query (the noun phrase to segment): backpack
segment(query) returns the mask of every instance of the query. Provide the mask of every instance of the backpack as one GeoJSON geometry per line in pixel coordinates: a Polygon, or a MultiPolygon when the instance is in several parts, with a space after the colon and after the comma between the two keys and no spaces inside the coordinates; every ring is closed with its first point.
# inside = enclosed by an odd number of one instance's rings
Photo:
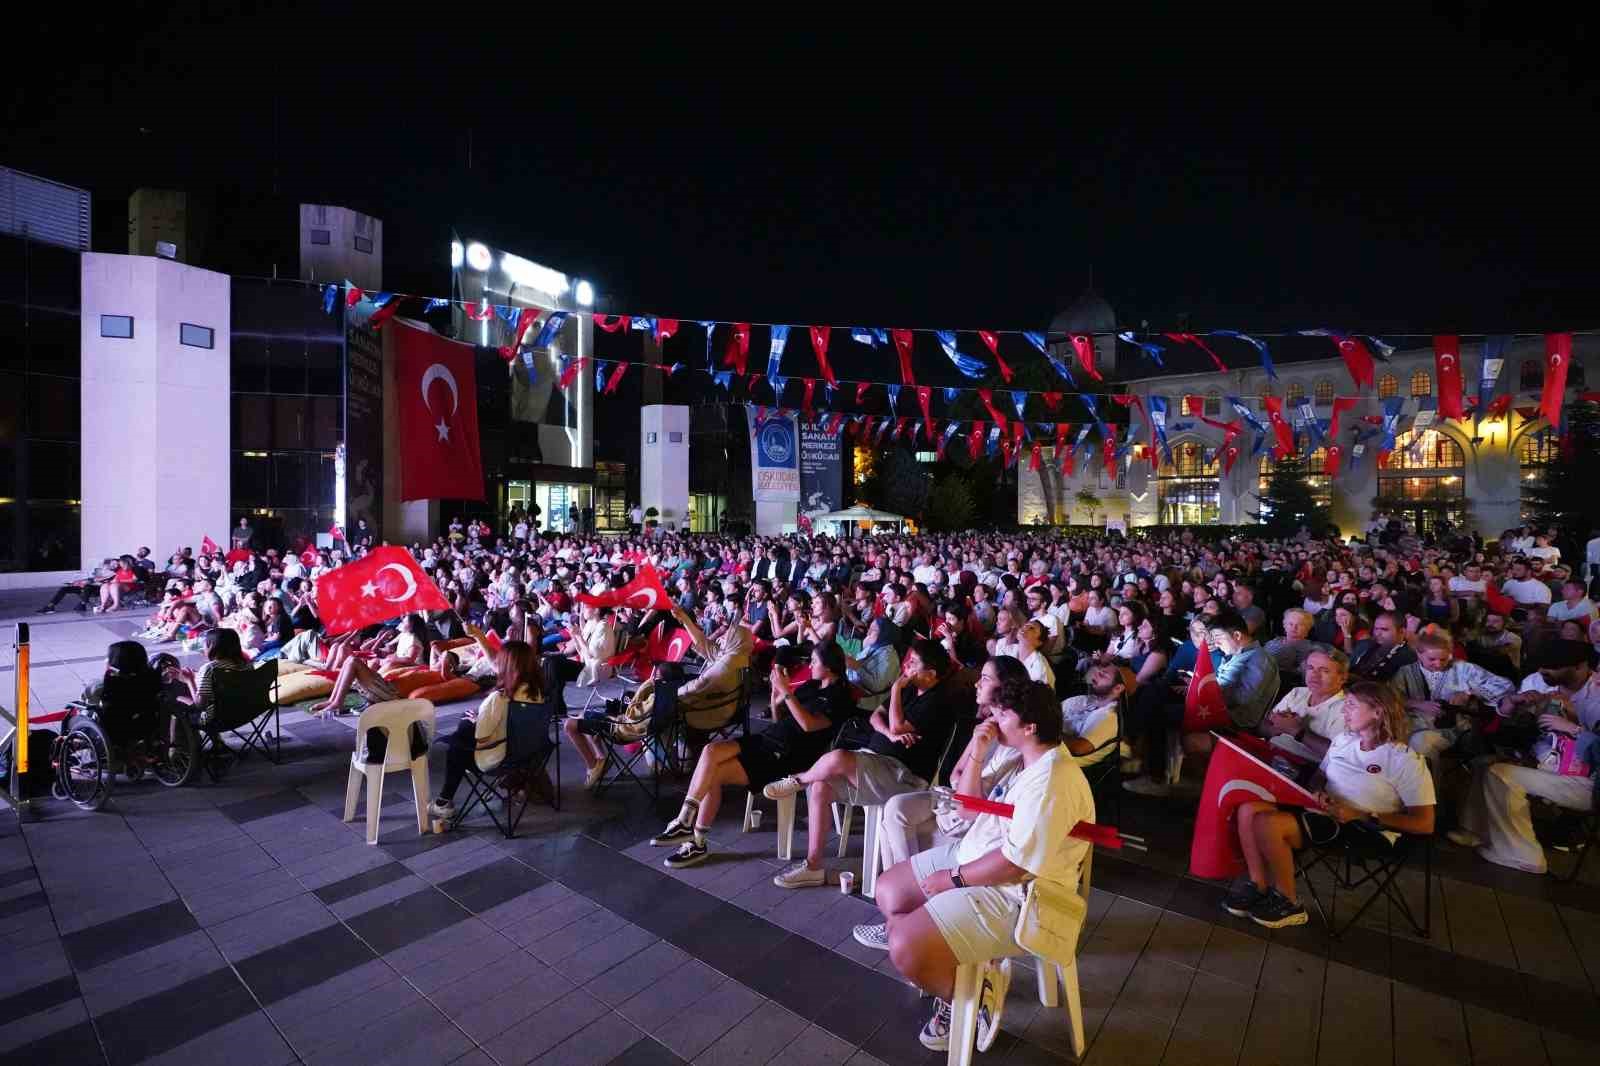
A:
{"type": "MultiPolygon", "coordinates": [[[[52,755],[57,736],[56,732],[46,729],[30,729],[28,736],[29,764],[27,773],[18,783],[19,799],[35,799],[49,796],[55,778],[52,755]]],[[[0,753],[0,787],[9,788],[14,753],[10,748],[0,753]]]]}

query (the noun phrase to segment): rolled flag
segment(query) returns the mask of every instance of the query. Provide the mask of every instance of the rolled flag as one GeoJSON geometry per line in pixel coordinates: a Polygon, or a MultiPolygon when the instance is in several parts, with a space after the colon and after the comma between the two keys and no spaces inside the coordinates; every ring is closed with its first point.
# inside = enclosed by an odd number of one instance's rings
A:
{"type": "Polygon", "coordinates": [[[680,326],[680,321],[676,319],[664,318],[657,318],[654,331],[654,338],[658,344],[671,337],[675,336],[680,326]]]}
{"type": "Polygon", "coordinates": [[[750,323],[746,322],[732,323],[732,332],[724,357],[723,366],[733,368],[741,376],[747,373],[750,336],[750,323]]]}
{"type": "Polygon", "coordinates": [[[959,430],[959,422],[951,421],[947,425],[943,433],[938,439],[936,447],[937,457],[942,460],[949,442],[959,430]]]}
{"type": "Polygon", "coordinates": [[[870,382],[859,382],[857,385],[855,402],[858,407],[863,404],[865,396],[870,386],[870,382]]]}
{"type": "Polygon", "coordinates": [[[605,332],[612,333],[627,330],[630,325],[630,316],[612,316],[593,312],[592,317],[594,324],[605,332]]]}
{"type": "Polygon", "coordinates": [[[985,345],[989,348],[1004,382],[1009,385],[1012,381],[1014,374],[1013,370],[998,353],[998,335],[992,331],[978,330],[978,335],[985,345]]]}
{"type": "Polygon", "coordinates": [[[329,283],[323,287],[323,309],[326,314],[332,314],[337,301],[339,288],[337,285],[329,283]]]}
{"type": "Polygon", "coordinates": [[[604,388],[604,395],[611,395],[615,393],[621,382],[630,364],[626,362],[621,362],[613,370],[604,388]]]}
{"type": "Polygon", "coordinates": [[[449,307],[449,301],[442,298],[430,298],[427,302],[422,313],[427,314],[449,307]]]}
{"type": "Polygon", "coordinates": [[[991,390],[987,388],[981,388],[976,390],[979,399],[993,422],[999,427],[1005,427],[1008,422],[1007,417],[994,405],[991,390]]]}
{"type": "Polygon", "coordinates": [[[918,386],[916,390],[918,404],[921,410],[927,437],[931,441],[935,435],[934,422],[931,417],[931,404],[932,388],[928,386],[918,386]]]}
{"type": "Polygon", "coordinates": [[[814,325],[809,327],[809,334],[821,374],[830,387],[837,387],[838,383],[828,359],[828,351],[831,335],[831,326],[818,326],[814,325]]]}
{"type": "Polygon", "coordinates": [[[912,359],[914,344],[914,333],[909,329],[894,329],[890,331],[898,357],[901,383],[914,386],[916,383],[912,359]]]}
{"type": "Polygon", "coordinates": [[[1459,336],[1454,335],[1435,335],[1433,340],[1436,374],[1438,385],[1438,411],[1441,418],[1464,419],[1463,390],[1460,356],[1459,336]]]}
{"type": "Polygon", "coordinates": [[[546,318],[534,340],[533,347],[543,349],[549,348],[565,324],[571,312],[557,310],[550,313],[546,318]]]}
{"type": "MultiPolygon", "coordinates": [[[[1253,743],[1256,738],[1218,736],[1208,766],[1192,837],[1189,872],[1197,878],[1224,879],[1236,876],[1245,869],[1234,818],[1240,805],[1257,802],[1320,810],[1316,796],[1240,745],[1253,743]]],[[[1261,753],[1270,756],[1277,752],[1261,740],[1261,753]]]]}
{"type": "Polygon", "coordinates": [[[1196,334],[1186,332],[1170,333],[1162,334],[1176,343],[1188,343],[1197,346],[1211,358],[1218,371],[1227,372],[1227,367],[1210,347],[1196,334]]]}
{"type": "Polygon", "coordinates": [[[345,284],[346,288],[345,300],[347,308],[353,308],[362,298],[365,291],[347,280],[345,284]]]}
{"type": "Polygon", "coordinates": [[[903,386],[891,384],[886,386],[889,403],[889,410],[893,413],[898,412],[898,398],[901,393],[903,386]]]}
{"type": "Polygon", "coordinates": [[[1554,427],[1560,426],[1568,373],[1571,360],[1572,333],[1552,333],[1545,336],[1545,373],[1540,408],[1541,415],[1554,427]]]}
{"type": "Polygon", "coordinates": [[[1131,331],[1125,331],[1118,334],[1118,338],[1137,347],[1156,364],[1158,368],[1164,368],[1164,362],[1161,355],[1165,350],[1163,346],[1155,343],[1137,339],[1136,334],[1131,331]]]}
{"type": "Polygon", "coordinates": [[[1277,375],[1272,361],[1267,343],[1259,338],[1236,331],[1230,330],[1213,330],[1214,335],[1233,337],[1245,341],[1257,349],[1262,367],[1270,379],[1277,380],[1277,375]]]}
{"type": "Polygon", "coordinates": [[[769,358],[767,366],[767,376],[775,382],[779,379],[779,371],[781,359],[785,349],[790,329],[789,325],[772,325],[770,329],[770,345],[769,358]]]}
{"type": "Polygon", "coordinates": [[[941,348],[960,373],[971,379],[981,379],[986,373],[985,365],[978,359],[964,355],[958,350],[955,331],[947,330],[935,330],[935,335],[941,348]]]}
{"type": "Polygon", "coordinates": [[[852,327],[850,331],[851,339],[858,343],[875,348],[888,344],[888,338],[887,331],[881,328],[865,327],[852,327]]]}
{"type": "Polygon", "coordinates": [[[706,367],[711,372],[714,368],[713,345],[715,328],[717,324],[715,320],[697,320],[704,331],[706,367]]]}
{"type": "Polygon", "coordinates": [[[1024,390],[1015,390],[1010,393],[1014,406],[1017,412],[1017,417],[1019,421],[1025,419],[1025,406],[1029,393],[1024,390]]]}
{"type": "Polygon", "coordinates": [[[1095,365],[1095,354],[1092,336],[1085,334],[1071,334],[1070,340],[1079,364],[1092,379],[1098,381],[1103,380],[1095,365]]]}
{"type": "Polygon", "coordinates": [[[1484,339],[1483,353],[1478,384],[1477,411],[1479,418],[1484,417],[1491,405],[1497,381],[1504,365],[1504,353],[1511,340],[1510,336],[1489,336],[1484,339]]]}

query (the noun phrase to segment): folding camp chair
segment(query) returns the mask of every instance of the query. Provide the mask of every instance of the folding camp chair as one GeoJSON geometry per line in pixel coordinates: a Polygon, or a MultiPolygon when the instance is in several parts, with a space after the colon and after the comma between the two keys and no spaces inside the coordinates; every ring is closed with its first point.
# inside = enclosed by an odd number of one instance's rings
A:
{"type": "MultiPolygon", "coordinates": [[[[1386,897],[1419,937],[1429,938],[1431,928],[1431,881],[1432,835],[1401,834],[1391,846],[1385,847],[1375,839],[1366,839],[1363,832],[1343,832],[1326,845],[1308,844],[1297,863],[1296,876],[1303,879],[1312,903],[1332,939],[1338,939],[1381,897],[1386,897]],[[1333,877],[1336,892],[1355,892],[1370,884],[1372,889],[1360,906],[1341,928],[1336,926],[1334,917],[1325,910],[1315,882],[1310,875],[1319,867],[1328,871],[1333,877]],[[1396,882],[1398,875],[1419,850],[1423,871],[1423,901],[1422,916],[1420,922],[1396,882]]],[[[1335,901],[1330,898],[1329,904],[1332,909],[1335,901]]]]}
{"type": "Polygon", "coordinates": [[[212,674],[214,705],[210,720],[195,723],[201,737],[201,759],[214,781],[219,780],[234,761],[245,759],[253,749],[275,764],[281,760],[281,727],[279,706],[277,700],[278,660],[269,660],[246,670],[215,669],[212,674]],[[234,749],[225,742],[224,735],[229,733],[243,741],[240,748],[234,749]]]}
{"type": "Polygon", "coordinates": [[[660,800],[660,772],[652,776],[653,787],[647,787],[634,770],[652,748],[670,753],[679,717],[677,698],[681,680],[661,678],[655,682],[650,715],[645,735],[633,740],[616,740],[611,736],[609,719],[580,719],[579,730],[592,737],[604,750],[604,764],[593,794],[599,797],[609,786],[626,777],[630,779],[654,800],[660,800]]]}
{"type": "Polygon", "coordinates": [[[694,729],[679,717],[675,730],[681,735],[688,765],[692,766],[698,759],[700,750],[712,742],[749,735],[749,717],[752,698],[751,669],[747,667],[740,669],[737,687],[714,701],[695,707],[696,714],[704,714],[726,708],[731,710],[731,714],[722,725],[706,730],[694,729]]]}
{"type": "Polygon", "coordinates": [[[532,795],[531,784],[553,760],[555,764],[554,789],[550,802],[553,810],[560,810],[560,765],[557,740],[552,735],[552,728],[565,718],[564,702],[558,693],[547,694],[546,701],[536,703],[513,701],[508,705],[504,759],[492,769],[481,771],[470,763],[463,778],[469,789],[469,798],[458,810],[452,822],[452,828],[460,825],[480,805],[507,839],[512,838],[532,795]],[[503,823],[491,804],[491,799],[499,799],[506,817],[503,823]],[[519,791],[523,795],[519,801],[514,794],[519,791]]]}

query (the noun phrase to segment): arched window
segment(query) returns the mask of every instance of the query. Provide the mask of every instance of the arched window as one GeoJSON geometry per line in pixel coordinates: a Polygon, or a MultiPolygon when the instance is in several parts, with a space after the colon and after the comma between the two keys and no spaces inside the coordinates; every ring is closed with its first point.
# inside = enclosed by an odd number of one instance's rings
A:
{"type": "Polygon", "coordinates": [[[1415,429],[1397,435],[1395,448],[1388,458],[1385,470],[1416,470],[1457,469],[1464,466],[1464,454],[1459,444],[1444,434],[1432,429],[1426,429],[1420,434],[1420,449],[1416,448],[1419,438],[1415,429]]]}
{"type": "Polygon", "coordinates": [[[1536,359],[1529,359],[1522,362],[1520,372],[1520,389],[1524,391],[1542,389],[1544,377],[1543,361],[1536,359]]]}
{"type": "Polygon", "coordinates": [[[1397,378],[1391,374],[1385,374],[1378,381],[1378,395],[1381,400],[1398,396],[1399,388],[1397,378]]]}
{"type": "Polygon", "coordinates": [[[1217,521],[1220,515],[1218,474],[1221,468],[1215,454],[1207,461],[1204,445],[1190,441],[1173,444],[1171,461],[1163,459],[1157,471],[1156,483],[1160,520],[1162,524],[1200,524],[1217,521]]]}
{"type": "Polygon", "coordinates": [[[1261,385],[1261,395],[1264,397],[1276,396],[1278,392],[1276,384],[1269,378],[1261,385]]]}
{"type": "Polygon", "coordinates": [[[1319,379],[1314,385],[1314,398],[1316,403],[1320,405],[1331,405],[1334,398],[1334,385],[1329,379],[1319,379]]]}
{"type": "Polygon", "coordinates": [[[1305,390],[1303,384],[1298,382],[1292,382],[1287,387],[1285,398],[1289,405],[1297,404],[1305,397],[1305,390]]]}
{"type": "Polygon", "coordinates": [[[1205,416],[1214,418],[1220,415],[1221,396],[1219,389],[1213,388],[1207,391],[1204,404],[1205,416]]]}
{"type": "Polygon", "coordinates": [[[1431,533],[1441,518],[1460,528],[1466,515],[1464,476],[1464,453],[1455,440],[1432,428],[1421,432],[1410,430],[1397,436],[1395,448],[1378,472],[1378,494],[1375,504],[1377,510],[1403,514],[1421,534],[1431,533]]]}
{"type": "Polygon", "coordinates": [[[1432,380],[1427,371],[1419,369],[1412,374],[1410,382],[1410,395],[1415,398],[1432,395],[1432,380]]]}
{"type": "Polygon", "coordinates": [[[1181,416],[1190,417],[1199,416],[1203,407],[1203,400],[1186,393],[1181,400],[1181,416]]]}

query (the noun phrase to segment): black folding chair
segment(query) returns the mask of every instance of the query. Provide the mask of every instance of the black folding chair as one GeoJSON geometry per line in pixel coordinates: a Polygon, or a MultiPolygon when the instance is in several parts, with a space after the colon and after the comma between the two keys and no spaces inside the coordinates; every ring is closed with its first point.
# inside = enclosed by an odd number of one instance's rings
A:
{"type": "Polygon", "coordinates": [[[635,770],[652,748],[665,752],[670,761],[679,723],[678,691],[682,683],[679,679],[658,679],[654,686],[651,710],[644,737],[618,741],[612,736],[609,718],[588,718],[580,720],[579,730],[594,739],[605,750],[604,761],[600,778],[593,791],[597,797],[611,785],[624,778],[630,779],[654,800],[659,800],[661,772],[652,776],[652,786],[646,786],[635,770]],[[629,752],[622,749],[635,745],[634,751],[629,752]]]}
{"type": "MultiPolygon", "coordinates": [[[[750,732],[749,716],[752,698],[751,668],[745,667],[740,670],[737,688],[709,703],[695,708],[695,714],[704,714],[726,708],[732,709],[730,716],[722,725],[706,730],[693,729],[680,715],[674,731],[681,734],[688,765],[692,767],[698,759],[699,751],[713,741],[748,736],[750,732]]],[[[669,750],[675,756],[676,736],[669,750]]]]}
{"type": "Polygon", "coordinates": [[[253,749],[275,764],[281,762],[281,731],[280,710],[277,700],[278,660],[269,660],[247,670],[215,669],[212,674],[214,703],[210,721],[197,721],[196,726],[201,736],[201,758],[213,780],[219,780],[234,761],[246,759],[253,749]],[[232,734],[243,743],[237,750],[227,744],[224,734],[232,734]]]}
{"type": "Polygon", "coordinates": [[[1083,768],[1093,791],[1099,789],[1103,783],[1110,781],[1111,802],[1114,812],[1111,824],[1120,826],[1122,785],[1121,753],[1124,723],[1129,709],[1129,697],[1126,691],[1118,699],[1115,715],[1116,719],[1116,730],[1114,736],[1093,749],[1089,754],[1101,756],[1097,761],[1083,768]]]}
{"type": "Polygon", "coordinates": [[[555,757],[555,778],[550,803],[553,810],[560,810],[560,762],[557,756],[558,742],[551,733],[565,717],[564,702],[557,696],[538,703],[512,701],[507,709],[505,758],[490,770],[479,770],[474,763],[468,765],[463,779],[469,790],[469,798],[458,810],[452,822],[452,828],[459,826],[477,807],[482,807],[506,838],[512,838],[533,794],[533,783],[555,757]],[[503,823],[491,804],[491,799],[499,799],[506,817],[503,823]]]}
{"type": "Polygon", "coordinates": [[[1431,930],[1431,883],[1432,835],[1403,834],[1391,845],[1383,845],[1382,838],[1359,831],[1342,831],[1334,840],[1324,845],[1310,844],[1302,851],[1296,869],[1296,877],[1303,878],[1314,907],[1331,937],[1338,940],[1379,898],[1386,897],[1420,938],[1429,938],[1431,930]],[[1323,904],[1316,885],[1310,874],[1320,867],[1331,874],[1338,892],[1355,892],[1371,884],[1371,890],[1358,909],[1340,928],[1323,904]],[[1423,908],[1420,922],[1396,882],[1397,875],[1419,854],[1423,870],[1423,908]]]}

